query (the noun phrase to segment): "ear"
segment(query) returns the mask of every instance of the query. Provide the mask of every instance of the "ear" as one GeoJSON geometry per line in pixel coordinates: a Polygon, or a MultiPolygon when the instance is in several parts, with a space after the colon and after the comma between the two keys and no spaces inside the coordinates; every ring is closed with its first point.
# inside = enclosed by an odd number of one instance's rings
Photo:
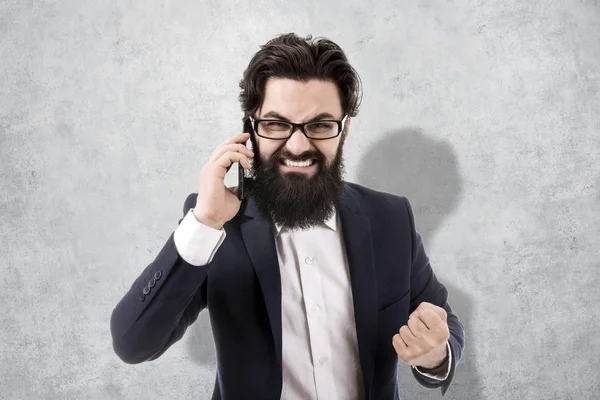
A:
{"type": "Polygon", "coordinates": [[[344,135],[347,136],[348,136],[350,128],[351,122],[351,118],[352,117],[348,116],[345,123],[344,130],[344,135]]]}

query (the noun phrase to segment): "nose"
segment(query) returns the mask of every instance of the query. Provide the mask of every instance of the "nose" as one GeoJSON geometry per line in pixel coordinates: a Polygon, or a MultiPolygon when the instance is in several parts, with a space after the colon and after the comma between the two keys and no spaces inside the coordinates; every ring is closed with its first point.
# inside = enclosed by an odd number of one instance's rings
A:
{"type": "Polygon", "coordinates": [[[311,149],[312,145],[310,141],[303,133],[300,128],[296,128],[292,133],[292,135],[287,141],[285,146],[290,153],[298,155],[302,153],[311,149]]]}

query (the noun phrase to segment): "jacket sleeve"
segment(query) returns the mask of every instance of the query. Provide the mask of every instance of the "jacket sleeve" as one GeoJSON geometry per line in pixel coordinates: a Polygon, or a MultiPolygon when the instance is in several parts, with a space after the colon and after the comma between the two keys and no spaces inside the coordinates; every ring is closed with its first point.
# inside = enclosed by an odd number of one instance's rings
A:
{"type": "Polygon", "coordinates": [[[448,378],[452,361],[452,350],[451,352],[449,341],[446,342],[448,355],[443,363],[439,366],[435,368],[431,369],[425,369],[421,367],[412,366],[420,375],[436,380],[436,381],[445,380],[448,378]]]}
{"type": "Polygon", "coordinates": [[[448,292],[446,288],[437,278],[430,264],[429,259],[425,252],[422,238],[416,229],[413,212],[409,200],[404,196],[405,204],[410,222],[412,255],[411,276],[411,293],[410,314],[423,302],[429,302],[445,309],[447,313],[447,319],[450,335],[449,340],[451,355],[451,363],[448,377],[444,380],[435,380],[424,376],[411,368],[413,374],[416,380],[422,385],[429,388],[441,387],[441,394],[444,395],[448,389],[453,378],[456,366],[461,359],[464,348],[464,327],[452,310],[451,305],[447,302],[448,292]]]}
{"type": "MultiPolygon", "coordinates": [[[[110,325],[113,348],[118,357],[127,364],[135,364],[156,359],[162,355],[169,347],[182,338],[188,326],[195,322],[199,314],[207,305],[207,275],[212,262],[199,266],[191,265],[179,255],[174,240],[174,233],[172,233],[154,260],[144,269],[112,311],[110,325]]],[[[186,199],[183,209],[184,217],[195,203],[196,194],[192,193],[186,199]]],[[[183,218],[178,221],[180,225],[183,218]]],[[[207,245],[216,246],[212,243],[207,245]]]]}

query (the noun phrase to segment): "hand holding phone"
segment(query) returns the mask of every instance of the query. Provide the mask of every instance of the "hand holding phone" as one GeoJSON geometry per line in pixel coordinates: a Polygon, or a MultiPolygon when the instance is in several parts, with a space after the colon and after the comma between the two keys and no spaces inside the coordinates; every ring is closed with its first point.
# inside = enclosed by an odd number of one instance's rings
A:
{"type": "Polygon", "coordinates": [[[198,193],[196,204],[192,212],[198,221],[219,230],[223,225],[237,214],[241,205],[239,187],[237,194],[225,186],[224,179],[232,164],[236,162],[248,169],[253,168],[249,160],[255,154],[243,144],[250,138],[250,133],[242,133],[232,137],[216,148],[208,161],[201,169],[198,193]]]}

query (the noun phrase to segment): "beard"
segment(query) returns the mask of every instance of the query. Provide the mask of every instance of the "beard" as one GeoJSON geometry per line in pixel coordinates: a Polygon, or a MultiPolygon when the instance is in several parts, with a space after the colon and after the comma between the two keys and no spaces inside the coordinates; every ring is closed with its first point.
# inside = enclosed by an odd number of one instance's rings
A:
{"type": "MultiPolygon", "coordinates": [[[[336,155],[331,165],[327,166],[325,157],[317,150],[305,152],[297,157],[281,148],[263,163],[259,156],[259,151],[255,151],[252,171],[253,177],[251,189],[251,194],[255,199],[259,211],[272,223],[283,225],[291,229],[304,229],[321,224],[332,216],[334,212],[339,206],[340,197],[343,190],[343,177],[344,171],[343,154],[343,144],[346,136],[342,134],[336,155]],[[279,168],[281,159],[287,157],[296,161],[315,159],[316,170],[312,176],[299,172],[288,172],[282,173],[279,168]]],[[[253,135],[251,139],[254,149],[259,149],[253,135]]]]}

